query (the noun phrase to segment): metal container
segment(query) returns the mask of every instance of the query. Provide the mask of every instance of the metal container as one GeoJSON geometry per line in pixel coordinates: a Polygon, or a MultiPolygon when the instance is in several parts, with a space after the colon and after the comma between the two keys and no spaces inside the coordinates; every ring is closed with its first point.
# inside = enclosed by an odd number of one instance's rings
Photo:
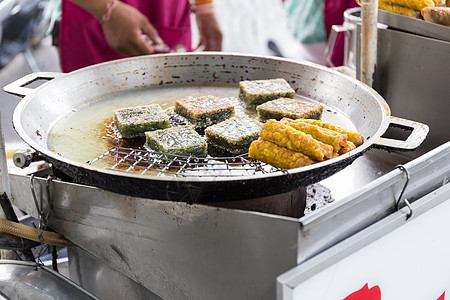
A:
{"type": "Polygon", "coordinates": [[[450,42],[450,29],[449,27],[425,21],[420,19],[401,15],[383,10],[379,10],[379,14],[378,21],[392,28],[398,29],[402,31],[434,39],[450,42]]]}
{"type": "Polygon", "coordinates": [[[88,67],[68,74],[46,73],[31,74],[5,87],[4,91],[24,97],[14,111],[14,125],[17,132],[26,142],[49,160],[55,168],[68,175],[77,182],[128,195],[165,200],[192,202],[216,202],[263,197],[292,191],[330,176],[348,165],[371,147],[408,150],[415,149],[425,138],[428,130],[426,125],[390,116],[389,106],[376,92],[359,82],[337,72],[314,64],[302,63],[280,58],[220,53],[192,53],[179,55],[171,54],[130,58],[88,67]],[[186,85],[195,86],[210,85],[214,86],[225,85],[234,87],[237,95],[239,81],[284,77],[296,91],[297,95],[325,105],[324,119],[334,119],[356,128],[366,138],[366,142],[354,150],[332,159],[301,168],[271,172],[255,172],[233,177],[203,173],[195,177],[145,176],[97,167],[71,160],[49,149],[48,136],[54,126],[78,110],[94,102],[103,101],[115,93],[126,91],[132,93],[139,88],[174,87],[186,85]],[[406,141],[385,139],[381,137],[390,125],[414,129],[406,141]],[[25,87],[28,83],[39,79],[54,79],[35,90],[25,87]]]}
{"type": "MultiPolygon", "coordinates": [[[[356,70],[356,64],[360,57],[358,56],[360,52],[356,49],[359,42],[361,34],[358,31],[358,25],[361,26],[361,7],[353,7],[355,8],[347,9],[344,13],[344,21],[342,25],[333,25],[331,29],[326,48],[325,53],[326,59],[328,63],[331,67],[335,67],[331,59],[336,40],[339,34],[344,34],[344,63],[343,65],[353,70],[356,70]]],[[[377,28],[387,28],[387,25],[379,23],[377,28]]]]}
{"type": "MultiPolygon", "coordinates": [[[[430,126],[430,133],[426,141],[416,153],[420,155],[450,140],[446,118],[436,117],[450,114],[450,105],[448,101],[450,92],[447,76],[443,75],[449,73],[450,67],[450,28],[418,19],[389,12],[382,10],[378,10],[378,31],[377,64],[374,76],[373,88],[382,95],[395,115],[405,118],[417,120],[430,126]]],[[[345,33],[344,65],[356,70],[356,74],[360,74],[361,46],[361,8],[357,7],[344,11],[344,25],[334,25],[331,32],[327,47],[330,58],[337,35],[341,32],[345,33]]],[[[401,139],[403,133],[394,131],[390,133],[391,137],[401,139]]]]}
{"type": "MultiPolygon", "coordinates": [[[[416,152],[418,156],[429,151],[450,140],[446,116],[450,114],[450,105],[449,101],[450,87],[447,75],[450,69],[450,28],[416,19],[387,12],[380,11],[379,22],[386,22],[388,28],[378,28],[377,66],[374,76],[373,88],[384,97],[395,115],[405,118],[413,119],[427,124],[430,128],[430,132],[426,140],[416,152]]],[[[394,138],[401,139],[403,134],[401,131],[392,131],[388,136],[394,138]]],[[[359,62],[359,49],[360,41],[357,40],[357,74],[359,74],[360,67],[359,62]]]]}

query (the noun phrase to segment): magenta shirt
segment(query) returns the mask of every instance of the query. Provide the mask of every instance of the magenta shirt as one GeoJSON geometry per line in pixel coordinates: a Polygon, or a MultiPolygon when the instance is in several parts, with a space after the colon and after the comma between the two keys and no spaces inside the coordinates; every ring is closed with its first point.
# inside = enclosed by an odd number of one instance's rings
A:
{"type": "MultiPolygon", "coordinates": [[[[61,67],[63,72],[68,72],[91,65],[103,62],[127,57],[118,53],[109,47],[104,37],[101,25],[93,16],[84,10],[67,0],[62,0],[62,17],[60,27],[59,50],[61,67]]],[[[136,8],[142,13],[148,17],[151,23],[158,31],[160,35],[169,47],[176,49],[178,45],[183,45],[187,51],[191,51],[190,9],[188,0],[123,0],[122,2],[129,4],[136,8]]]]}

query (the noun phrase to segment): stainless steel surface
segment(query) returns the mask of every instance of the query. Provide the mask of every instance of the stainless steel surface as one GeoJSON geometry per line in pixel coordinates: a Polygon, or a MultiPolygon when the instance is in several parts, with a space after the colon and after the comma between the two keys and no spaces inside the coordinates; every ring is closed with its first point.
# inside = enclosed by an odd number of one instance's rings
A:
{"type": "MultiPolygon", "coordinates": [[[[49,226],[114,269],[121,272],[161,297],[171,299],[236,299],[245,295],[250,299],[272,299],[275,295],[275,277],[297,264],[297,236],[299,224],[298,218],[294,218],[256,212],[189,204],[177,202],[161,201],[125,196],[86,186],[57,181],[52,181],[51,186],[53,202],[53,210],[49,222],[49,226]]],[[[37,212],[34,206],[27,176],[11,174],[12,200],[15,205],[35,216],[37,212]]],[[[44,198],[44,208],[49,201],[45,198],[45,179],[35,178],[36,193],[44,198]]]]}
{"type": "Polygon", "coordinates": [[[382,10],[379,10],[378,17],[378,22],[385,24],[392,28],[419,35],[426,37],[437,39],[444,41],[450,42],[450,27],[445,26],[428,22],[415,18],[405,16],[397,14],[382,10]]]}
{"type": "Polygon", "coordinates": [[[320,182],[323,185],[331,190],[332,196],[336,201],[340,201],[366,185],[369,184],[383,175],[393,170],[397,165],[407,163],[419,155],[414,151],[410,153],[386,153],[386,151],[374,149],[357,159],[352,165],[332,176],[320,182]]]}
{"type": "MultiPolygon", "coordinates": [[[[342,199],[327,206],[316,213],[300,219],[302,225],[299,232],[298,257],[298,263],[302,262],[321,252],[340,241],[374,223],[394,211],[396,202],[405,183],[406,178],[401,170],[395,169],[385,175],[362,186],[357,190],[342,199]]],[[[404,197],[412,202],[433,190],[447,183],[450,177],[450,142],[405,164],[404,167],[409,171],[410,179],[404,197]]],[[[341,185],[345,186],[349,178],[344,176],[341,179],[341,185]]]]}
{"type": "MultiPolygon", "coordinates": [[[[8,92],[26,96],[17,107],[14,114],[15,128],[29,145],[55,162],[61,163],[67,172],[74,172],[78,177],[88,179],[99,174],[111,175],[120,178],[129,177],[143,179],[139,175],[92,167],[85,163],[75,162],[48,149],[48,135],[55,123],[74,111],[90,103],[101,100],[115,92],[162,85],[170,86],[183,84],[198,85],[204,83],[225,84],[235,84],[244,79],[255,79],[281,77],[286,78],[298,94],[314,99],[338,111],[348,118],[360,133],[369,138],[363,145],[345,155],[309,166],[291,170],[285,174],[274,173],[245,176],[239,179],[250,181],[271,178],[285,178],[293,175],[298,177],[309,172],[326,175],[325,169],[334,170],[330,167],[347,164],[373,145],[390,146],[380,137],[392,121],[389,108],[383,99],[372,90],[359,82],[337,72],[320,66],[277,58],[220,53],[194,54],[178,55],[158,55],[126,59],[93,66],[66,75],[44,73],[32,74],[4,88],[8,92]],[[24,87],[26,83],[39,78],[51,78],[58,77],[35,90],[24,87]],[[86,172],[81,175],[76,172],[86,172]]],[[[417,145],[426,137],[426,125],[420,125],[421,129],[414,131],[423,135],[412,135],[417,145]]],[[[230,178],[215,177],[214,182],[230,182],[230,178]]],[[[173,178],[159,178],[163,182],[173,182],[173,178]]],[[[196,182],[208,181],[202,178],[195,178],[196,182]]],[[[399,142],[397,146],[401,148],[407,144],[399,142]]]]}
{"type": "Polygon", "coordinates": [[[426,139],[419,149],[424,153],[450,140],[449,128],[446,116],[450,115],[450,87],[447,75],[450,69],[450,42],[421,36],[389,29],[379,29],[378,36],[378,65],[375,75],[374,87],[386,100],[395,115],[404,118],[416,120],[426,124],[430,127],[430,131],[426,139]]]}
{"type": "Polygon", "coordinates": [[[128,277],[122,273],[111,268],[103,262],[87,252],[79,248],[68,248],[69,268],[70,279],[75,282],[101,299],[132,299],[159,300],[163,299],[128,277]]]}
{"type": "Polygon", "coordinates": [[[0,260],[0,287],[1,295],[7,296],[7,299],[84,299],[99,299],[94,295],[58,273],[44,266],[31,262],[14,261],[0,260]]]}

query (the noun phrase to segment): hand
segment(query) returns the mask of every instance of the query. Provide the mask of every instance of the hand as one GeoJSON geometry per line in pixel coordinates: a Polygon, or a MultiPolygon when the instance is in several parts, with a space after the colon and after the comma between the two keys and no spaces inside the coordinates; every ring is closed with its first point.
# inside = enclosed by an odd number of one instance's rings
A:
{"type": "Polygon", "coordinates": [[[196,20],[199,31],[200,38],[199,45],[195,48],[197,49],[201,46],[203,46],[203,50],[208,51],[222,51],[222,42],[223,36],[216,18],[214,12],[206,13],[196,14],[196,20]]]}
{"type": "Polygon", "coordinates": [[[108,45],[119,53],[129,56],[133,56],[151,54],[155,52],[155,45],[164,43],[156,30],[145,16],[136,9],[131,6],[119,1],[118,1],[115,7],[112,9],[110,18],[102,24],[103,31],[108,45]]]}

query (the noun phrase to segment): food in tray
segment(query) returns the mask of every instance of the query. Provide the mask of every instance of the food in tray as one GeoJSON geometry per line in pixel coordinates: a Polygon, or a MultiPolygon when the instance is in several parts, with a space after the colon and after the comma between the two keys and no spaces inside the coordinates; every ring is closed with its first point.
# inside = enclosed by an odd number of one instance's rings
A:
{"type": "Polygon", "coordinates": [[[450,1],[440,0],[379,0],[378,3],[380,9],[388,11],[394,13],[416,18],[423,19],[428,22],[439,24],[446,26],[450,26],[450,1]]]}
{"type": "Polygon", "coordinates": [[[257,141],[253,141],[249,149],[249,157],[254,158],[278,168],[287,169],[296,168],[304,166],[313,164],[315,162],[307,156],[299,152],[294,151],[281,147],[274,143],[259,138],[257,141]]]}
{"type": "Polygon", "coordinates": [[[379,2],[379,9],[385,10],[390,12],[415,18],[420,17],[420,12],[417,10],[403,6],[394,4],[390,2],[380,1],[379,2]]]}
{"type": "Polygon", "coordinates": [[[396,6],[408,8],[413,10],[420,11],[422,8],[430,6],[435,6],[435,2],[432,0],[379,0],[379,5],[385,3],[391,4],[396,6]]]}
{"type": "Polygon", "coordinates": [[[202,96],[195,98],[180,99],[175,101],[174,112],[185,118],[196,127],[203,128],[221,122],[235,115],[235,111],[234,106],[224,100],[212,95],[208,95],[206,96],[202,96]]]}
{"type": "Polygon", "coordinates": [[[239,98],[246,103],[247,107],[254,107],[265,102],[279,98],[293,98],[295,93],[295,92],[285,79],[280,78],[276,79],[261,80],[243,81],[239,82],[239,98]]]}
{"type": "Polygon", "coordinates": [[[450,26],[450,7],[426,7],[421,10],[424,20],[430,22],[440,24],[446,26],[450,26]]]}
{"type": "Polygon", "coordinates": [[[207,153],[207,143],[204,137],[199,134],[189,125],[182,126],[159,130],[145,132],[146,140],[145,145],[149,148],[156,151],[170,154],[187,156],[206,157],[207,153]]]}
{"type": "Polygon", "coordinates": [[[286,125],[279,121],[273,120],[268,120],[262,127],[260,133],[260,137],[265,140],[269,141],[293,151],[296,151],[302,153],[315,160],[322,161],[333,157],[333,147],[317,140],[312,137],[311,135],[295,129],[293,127],[286,125]]]}
{"type": "Polygon", "coordinates": [[[257,106],[258,116],[261,121],[265,121],[269,119],[273,119],[280,120],[285,117],[293,119],[306,118],[317,119],[321,118],[324,107],[318,104],[307,102],[286,98],[281,98],[269,101],[257,106]]]}
{"type": "Polygon", "coordinates": [[[302,122],[313,124],[324,128],[332,130],[337,132],[342,133],[347,135],[347,141],[349,141],[353,143],[356,147],[359,146],[364,143],[364,137],[360,134],[356,132],[346,129],[340,127],[333,124],[329,122],[323,122],[318,120],[304,119],[303,118],[302,122]]]}
{"type": "Polygon", "coordinates": [[[170,127],[169,118],[159,104],[151,104],[151,105],[132,107],[119,109],[114,111],[114,123],[123,138],[131,138],[139,136],[143,136],[145,132],[158,129],[162,129],[170,127]]]}
{"type": "Polygon", "coordinates": [[[210,126],[205,129],[205,135],[208,142],[217,147],[235,154],[241,154],[247,152],[251,143],[258,138],[258,135],[261,128],[262,124],[256,120],[245,116],[245,117],[236,116],[217,124],[210,126]]]}
{"type": "Polygon", "coordinates": [[[284,124],[292,127],[295,129],[311,135],[313,138],[333,147],[333,152],[339,152],[343,148],[351,148],[347,144],[347,135],[342,133],[341,133],[328,129],[312,124],[304,122],[300,119],[301,120],[294,120],[285,118],[280,121],[284,124]]]}

